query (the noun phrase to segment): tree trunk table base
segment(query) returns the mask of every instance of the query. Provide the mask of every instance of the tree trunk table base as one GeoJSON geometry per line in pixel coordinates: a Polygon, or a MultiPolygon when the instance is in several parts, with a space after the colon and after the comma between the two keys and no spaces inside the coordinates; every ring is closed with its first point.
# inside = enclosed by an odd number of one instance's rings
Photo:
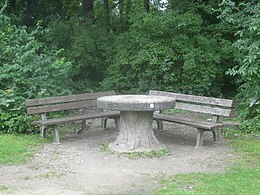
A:
{"type": "Polygon", "coordinates": [[[164,144],[160,144],[156,137],[154,135],[152,127],[153,117],[153,112],[157,110],[162,110],[176,107],[175,106],[175,99],[168,97],[157,96],[149,95],[114,95],[112,96],[106,96],[97,98],[97,107],[100,108],[110,110],[116,110],[120,111],[120,115],[119,134],[115,142],[109,144],[109,148],[114,151],[124,153],[141,152],[158,151],[165,148],[164,144]]]}
{"type": "Polygon", "coordinates": [[[109,144],[109,147],[111,150],[123,153],[141,152],[148,151],[158,151],[165,148],[164,144],[160,144],[156,137],[154,135],[152,127],[153,117],[153,111],[120,111],[120,123],[119,134],[115,142],[109,144]]]}

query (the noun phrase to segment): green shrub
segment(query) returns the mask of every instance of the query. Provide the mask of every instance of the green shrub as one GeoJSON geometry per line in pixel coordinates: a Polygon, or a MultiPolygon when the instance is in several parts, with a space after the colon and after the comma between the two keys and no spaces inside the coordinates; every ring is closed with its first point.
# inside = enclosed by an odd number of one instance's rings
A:
{"type": "Polygon", "coordinates": [[[241,119],[246,120],[243,127],[244,131],[260,131],[259,127],[260,105],[260,62],[259,58],[260,54],[260,19],[259,21],[260,13],[260,2],[256,1],[241,2],[237,3],[235,1],[227,0],[223,0],[221,4],[222,10],[220,17],[221,18],[231,23],[237,27],[235,35],[237,39],[232,45],[239,51],[236,57],[237,65],[228,70],[227,73],[238,78],[237,81],[240,85],[239,92],[237,96],[238,104],[240,111],[241,119]]]}
{"type": "Polygon", "coordinates": [[[134,15],[130,19],[131,25],[129,31],[121,34],[117,37],[115,44],[115,55],[113,59],[113,63],[109,69],[109,74],[102,84],[105,89],[114,88],[118,91],[129,91],[144,92],[150,89],[158,89],[178,92],[218,96],[221,94],[223,79],[227,67],[223,66],[223,61],[231,60],[233,51],[229,41],[222,39],[220,35],[211,33],[210,37],[204,29],[203,20],[200,15],[193,12],[180,13],[168,10],[162,13],[146,13],[140,12],[134,15]]]}
{"type": "Polygon", "coordinates": [[[113,54],[113,37],[110,33],[103,29],[98,25],[90,21],[83,17],[71,17],[70,19],[66,20],[60,17],[52,17],[49,26],[49,32],[46,40],[51,45],[55,47],[64,49],[61,54],[67,57],[73,64],[73,69],[71,73],[71,77],[73,81],[73,89],[78,92],[86,91],[90,91],[92,90],[96,91],[100,81],[104,79],[107,69],[111,62],[110,60],[113,54]]]}
{"type": "Polygon", "coordinates": [[[240,128],[242,132],[256,135],[260,135],[260,115],[257,116],[253,118],[249,119],[248,119],[244,121],[240,128]]]}
{"type": "Polygon", "coordinates": [[[30,123],[31,117],[26,116],[25,107],[25,99],[47,96],[54,95],[66,94],[70,93],[70,85],[71,81],[70,76],[71,64],[63,59],[58,57],[58,51],[51,50],[51,49],[37,39],[45,35],[47,31],[42,29],[38,24],[36,29],[30,32],[28,30],[26,26],[17,26],[12,24],[10,18],[3,14],[5,7],[0,10],[0,118],[0,132],[9,132],[24,133],[31,132],[30,123]]]}

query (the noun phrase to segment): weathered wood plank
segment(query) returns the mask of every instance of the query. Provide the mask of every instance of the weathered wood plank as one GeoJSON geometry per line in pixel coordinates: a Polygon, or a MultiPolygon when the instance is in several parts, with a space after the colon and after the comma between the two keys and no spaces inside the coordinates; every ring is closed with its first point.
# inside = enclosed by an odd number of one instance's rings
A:
{"type": "Polygon", "coordinates": [[[176,102],[176,109],[186,110],[196,112],[208,114],[223,116],[230,116],[231,110],[232,109],[226,109],[217,107],[201,106],[203,105],[188,104],[184,103],[176,102]]]}
{"type": "Polygon", "coordinates": [[[42,125],[46,126],[55,125],[61,124],[67,122],[78,121],[83,120],[96,118],[109,117],[113,117],[120,116],[120,112],[114,111],[110,111],[108,112],[104,112],[89,114],[73,116],[61,118],[54,119],[50,119],[44,120],[34,121],[33,124],[39,125],[43,126],[42,125]]]}
{"type": "Polygon", "coordinates": [[[96,99],[99,97],[109,95],[115,95],[115,91],[107,91],[109,92],[105,92],[89,93],[76,95],[64,96],[48,97],[44,98],[32,99],[27,99],[26,102],[25,100],[27,108],[29,106],[37,106],[49,104],[62,103],[78,101],[89,100],[96,99]]]}
{"type": "Polygon", "coordinates": [[[27,113],[30,114],[38,114],[52,112],[65,110],[69,110],[81,108],[88,107],[95,107],[96,105],[96,100],[89,100],[87,101],[83,101],[67,103],[59,104],[48,105],[44,106],[30,107],[27,108],[27,113]]]}
{"type": "Polygon", "coordinates": [[[167,92],[162,91],[150,90],[149,93],[149,95],[155,95],[172,97],[176,99],[176,101],[191,102],[203,104],[216,105],[216,106],[229,107],[234,107],[234,101],[229,99],[223,99],[210,97],[200,96],[190,95],[177,93],[167,92]]]}
{"type": "Polygon", "coordinates": [[[159,114],[154,114],[153,118],[158,120],[162,120],[165,121],[172,122],[180,124],[188,125],[192,126],[196,128],[202,128],[207,130],[211,130],[218,127],[222,127],[224,125],[221,123],[215,123],[203,121],[198,121],[193,119],[183,118],[177,117],[173,115],[159,114]]]}

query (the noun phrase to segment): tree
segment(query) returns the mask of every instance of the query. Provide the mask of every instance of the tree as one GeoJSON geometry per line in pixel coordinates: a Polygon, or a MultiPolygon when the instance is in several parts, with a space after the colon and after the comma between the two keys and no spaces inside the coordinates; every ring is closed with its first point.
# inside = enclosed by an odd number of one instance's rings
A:
{"type": "Polygon", "coordinates": [[[94,19],[94,4],[93,0],[83,0],[83,10],[87,17],[91,19],[94,19]]]}
{"type": "Polygon", "coordinates": [[[108,0],[104,0],[104,17],[106,30],[109,31],[110,27],[110,14],[109,1],[108,0]]]}
{"type": "Polygon", "coordinates": [[[0,132],[8,132],[23,133],[30,132],[30,118],[25,114],[24,101],[26,99],[47,96],[51,96],[63,94],[70,94],[71,92],[70,86],[71,82],[70,75],[71,67],[71,63],[66,61],[62,58],[57,57],[59,51],[52,50],[43,43],[39,41],[36,37],[47,35],[46,32],[39,24],[36,29],[30,32],[26,26],[17,26],[12,24],[10,18],[3,14],[6,4],[0,11],[0,119],[0,132]]]}
{"type": "Polygon", "coordinates": [[[150,8],[150,4],[149,0],[144,0],[144,8],[146,12],[149,12],[150,8]]]}
{"type": "Polygon", "coordinates": [[[109,77],[102,83],[107,87],[113,87],[117,90],[123,92],[131,90],[133,92],[144,92],[150,89],[158,89],[185,93],[202,95],[221,96],[222,89],[225,72],[232,63],[233,57],[233,49],[230,41],[224,39],[220,33],[217,33],[215,29],[209,30],[208,25],[206,26],[201,16],[197,13],[192,12],[180,13],[176,11],[169,10],[165,11],[152,10],[148,13],[144,11],[138,13],[132,14],[130,20],[131,25],[129,30],[117,36],[115,44],[113,62],[110,67],[109,77]]]}
{"type": "Polygon", "coordinates": [[[238,99],[241,110],[241,115],[243,119],[250,119],[255,120],[255,125],[260,126],[260,69],[260,3],[259,1],[243,1],[239,3],[229,0],[224,0],[221,5],[222,6],[220,18],[221,18],[237,26],[237,30],[235,34],[237,36],[237,40],[234,42],[233,46],[238,49],[239,53],[236,58],[238,64],[229,70],[227,73],[233,76],[238,76],[240,80],[240,89],[238,95],[238,99]]]}
{"type": "Polygon", "coordinates": [[[16,9],[16,0],[9,0],[9,4],[8,7],[9,13],[15,13],[16,9]]]}

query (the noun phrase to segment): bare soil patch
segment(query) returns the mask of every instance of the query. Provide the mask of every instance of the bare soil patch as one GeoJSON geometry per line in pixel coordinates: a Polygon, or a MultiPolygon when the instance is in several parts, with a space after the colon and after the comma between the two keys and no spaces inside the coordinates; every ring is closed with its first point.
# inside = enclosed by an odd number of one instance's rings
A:
{"type": "MultiPolygon", "coordinates": [[[[10,166],[0,166],[0,186],[5,186],[6,190],[0,191],[3,194],[59,195],[61,194],[78,195],[96,194],[100,195],[121,194],[125,195],[132,194],[152,194],[153,190],[160,187],[159,177],[170,176],[179,173],[204,172],[222,172],[234,162],[235,157],[223,138],[221,143],[217,144],[213,144],[211,132],[206,133],[204,144],[206,146],[199,148],[195,148],[196,130],[187,126],[170,123],[165,123],[165,130],[154,132],[159,141],[165,145],[170,151],[170,155],[162,158],[148,159],[138,159],[132,160],[125,157],[120,157],[102,152],[99,149],[102,144],[113,142],[116,138],[118,134],[114,127],[113,122],[108,124],[109,128],[105,130],[100,130],[100,120],[96,119],[87,123],[88,130],[76,135],[73,131],[63,132],[61,145],[46,144],[27,164],[10,166]]],[[[71,128],[71,125],[66,128],[71,128]]]]}

